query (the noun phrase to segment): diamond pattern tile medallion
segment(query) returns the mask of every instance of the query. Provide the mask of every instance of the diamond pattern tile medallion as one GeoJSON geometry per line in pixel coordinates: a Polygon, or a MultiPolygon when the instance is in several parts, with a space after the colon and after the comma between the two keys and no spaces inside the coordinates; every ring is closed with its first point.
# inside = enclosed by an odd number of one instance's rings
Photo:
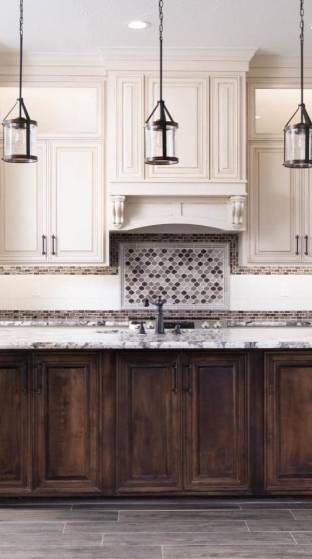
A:
{"type": "Polygon", "coordinates": [[[167,243],[147,242],[133,243],[129,242],[120,244],[120,260],[122,304],[123,308],[142,308],[144,297],[154,297],[160,294],[167,302],[166,307],[179,309],[193,308],[228,309],[229,253],[229,243],[167,243]]]}

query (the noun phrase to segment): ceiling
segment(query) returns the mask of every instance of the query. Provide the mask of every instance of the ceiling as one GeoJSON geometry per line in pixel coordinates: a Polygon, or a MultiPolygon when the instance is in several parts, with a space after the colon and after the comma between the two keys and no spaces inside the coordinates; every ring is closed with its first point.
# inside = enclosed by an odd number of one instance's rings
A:
{"type": "MultiPolygon", "coordinates": [[[[101,47],[153,47],[157,41],[158,9],[158,0],[24,0],[25,22],[25,50],[32,52],[57,52],[94,54],[101,47]],[[153,24],[148,29],[141,31],[132,31],[127,28],[127,22],[134,19],[143,19],[153,24]]],[[[298,18],[299,0],[165,0],[165,44],[172,47],[215,48],[258,48],[262,54],[293,56],[298,55],[298,18]]],[[[19,0],[0,0],[0,51],[15,50],[18,45],[18,16],[19,0]]],[[[306,1],[306,54],[312,56],[312,1],[306,1]]]]}

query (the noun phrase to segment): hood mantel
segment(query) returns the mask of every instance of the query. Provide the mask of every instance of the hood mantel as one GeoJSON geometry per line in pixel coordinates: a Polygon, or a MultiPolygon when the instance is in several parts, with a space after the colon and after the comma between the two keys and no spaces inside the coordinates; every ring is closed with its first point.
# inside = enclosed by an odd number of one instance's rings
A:
{"type": "Polygon", "coordinates": [[[124,60],[121,68],[108,70],[108,108],[107,121],[109,144],[108,172],[109,182],[108,193],[112,201],[111,229],[128,230],[146,226],[166,224],[186,224],[206,226],[228,231],[245,230],[245,209],[247,192],[246,169],[246,75],[253,52],[233,53],[230,60],[229,53],[210,52],[206,59],[188,59],[183,69],[182,60],[175,51],[175,58],[167,62],[164,83],[164,97],[175,120],[179,123],[177,149],[180,164],[169,166],[145,166],[144,161],[144,121],[158,100],[159,81],[158,74],[152,64],[147,70],[146,57],[124,60]],[[237,66],[237,59],[245,61],[237,66]]]}

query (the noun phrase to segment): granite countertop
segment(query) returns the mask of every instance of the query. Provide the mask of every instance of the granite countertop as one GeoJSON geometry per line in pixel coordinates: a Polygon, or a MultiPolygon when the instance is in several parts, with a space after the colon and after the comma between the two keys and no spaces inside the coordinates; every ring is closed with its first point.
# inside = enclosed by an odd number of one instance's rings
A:
{"type": "Polygon", "coordinates": [[[76,327],[66,326],[54,327],[44,326],[13,327],[1,326],[0,331],[0,350],[29,349],[251,349],[274,349],[278,348],[285,349],[312,349],[312,328],[280,328],[276,327],[266,328],[231,328],[215,330],[211,329],[204,330],[200,329],[185,331],[180,335],[169,333],[158,336],[149,331],[146,335],[140,335],[136,332],[126,329],[108,328],[76,327]]]}

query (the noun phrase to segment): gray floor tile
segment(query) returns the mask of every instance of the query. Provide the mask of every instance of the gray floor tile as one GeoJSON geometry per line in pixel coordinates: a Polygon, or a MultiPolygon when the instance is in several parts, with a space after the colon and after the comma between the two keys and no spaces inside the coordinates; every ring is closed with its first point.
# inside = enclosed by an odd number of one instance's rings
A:
{"type": "Polygon", "coordinates": [[[30,510],[24,510],[0,509],[0,523],[12,521],[16,522],[21,521],[21,522],[30,521],[38,522],[49,521],[73,521],[77,520],[100,521],[116,521],[118,517],[118,511],[74,511],[62,509],[46,509],[34,510],[33,508],[30,510]]]}
{"type": "Polygon", "coordinates": [[[283,519],[294,520],[293,514],[289,510],[283,509],[264,509],[241,510],[206,510],[160,511],[119,511],[119,522],[132,522],[139,521],[143,523],[150,522],[167,520],[174,521],[193,521],[197,520],[201,521],[206,520],[226,520],[269,519],[283,519]]]}
{"type": "Polygon", "coordinates": [[[294,518],[297,520],[307,520],[311,519],[312,521],[312,505],[311,508],[302,508],[298,510],[294,509],[292,509],[292,513],[294,518]]]}
{"type": "Polygon", "coordinates": [[[292,535],[297,543],[300,544],[312,545],[312,531],[310,532],[294,532],[296,531],[292,532],[292,535]]]}
{"type": "Polygon", "coordinates": [[[43,533],[58,533],[64,530],[65,523],[57,522],[44,522],[40,523],[36,522],[2,522],[0,525],[0,539],[4,533],[12,533],[21,534],[26,533],[30,534],[43,533]]]}
{"type": "Polygon", "coordinates": [[[247,525],[251,531],[307,531],[312,530],[312,520],[294,520],[276,519],[264,520],[262,519],[256,520],[250,519],[252,520],[247,520],[247,525]]]}
{"type": "Polygon", "coordinates": [[[115,533],[134,533],[145,532],[152,533],[156,532],[160,533],[173,532],[228,532],[232,533],[241,532],[247,532],[247,527],[244,521],[215,520],[207,521],[181,522],[165,520],[164,521],[146,522],[147,523],[139,522],[128,523],[122,522],[101,522],[97,523],[93,522],[66,522],[65,533],[81,532],[84,531],[88,532],[115,533]]]}
{"type": "Polygon", "coordinates": [[[259,546],[230,546],[226,545],[212,546],[175,547],[164,547],[164,559],[291,559],[312,558],[312,546],[281,545],[259,546]]]}
{"type": "Polygon", "coordinates": [[[0,547],[1,559],[162,559],[161,547],[148,546],[144,547],[128,546],[104,546],[99,547],[91,546],[80,547],[78,546],[70,546],[61,548],[57,546],[51,547],[40,547],[27,550],[21,546],[12,549],[11,547],[0,547]]]}
{"type": "Polygon", "coordinates": [[[104,543],[112,545],[116,544],[139,545],[164,545],[166,546],[179,544],[180,546],[187,545],[209,544],[220,545],[224,544],[233,545],[253,545],[258,543],[270,545],[274,543],[278,543],[294,545],[294,541],[290,534],[282,532],[261,533],[257,532],[253,533],[251,532],[231,533],[227,532],[221,533],[212,532],[196,533],[178,533],[174,532],[162,533],[138,533],[134,534],[133,533],[127,534],[123,533],[115,534],[104,534],[104,543]]]}
{"type": "Polygon", "coordinates": [[[101,546],[102,538],[101,534],[80,533],[72,534],[55,533],[23,534],[13,534],[9,532],[5,534],[1,534],[0,541],[0,557],[2,558],[1,548],[4,546],[17,547],[23,545],[24,549],[45,546],[58,546],[60,549],[64,546],[101,546]]]}

